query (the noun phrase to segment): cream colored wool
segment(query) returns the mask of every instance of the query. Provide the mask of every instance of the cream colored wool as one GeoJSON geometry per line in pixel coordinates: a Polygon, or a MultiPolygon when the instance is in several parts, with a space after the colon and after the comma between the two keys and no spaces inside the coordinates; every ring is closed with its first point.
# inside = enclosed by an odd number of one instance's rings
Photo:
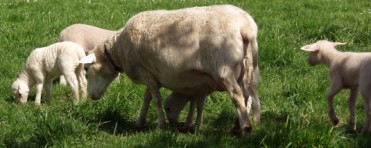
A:
{"type": "Polygon", "coordinates": [[[364,99],[364,103],[366,114],[365,124],[361,132],[370,132],[371,110],[371,87],[370,89],[371,82],[371,78],[369,75],[371,72],[371,53],[340,52],[335,49],[335,46],[347,44],[345,43],[325,41],[327,40],[322,40],[315,43],[303,46],[301,49],[310,52],[308,63],[313,66],[320,64],[326,65],[329,69],[329,75],[332,82],[330,89],[327,95],[328,110],[328,114],[330,118],[333,125],[337,125],[339,121],[334,110],[333,103],[333,99],[335,95],[343,89],[350,89],[350,95],[348,100],[350,112],[349,123],[349,129],[354,130],[356,129],[355,113],[355,109],[357,100],[357,96],[359,92],[360,92],[364,99]]]}
{"type": "Polygon", "coordinates": [[[227,91],[230,95],[238,113],[239,121],[239,129],[241,133],[250,132],[252,128],[248,119],[248,115],[245,103],[242,89],[236,80],[242,76],[247,76],[246,80],[251,80],[251,71],[257,67],[257,27],[254,21],[250,15],[241,9],[231,5],[214,5],[216,6],[197,7],[174,10],[166,10],[148,11],[137,14],[128,20],[122,32],[115,38],[109,40],[103,45],[91,51],[87,57],[80,62],[85,63],[92,63],[89,70],[89,93],[93,99],[100,99],[113,79],[120,72],[119,67],[133,81],[147,86],[143,104],[140,115],[136,123],[139,128],[145,126],[147,110],[151,99],[155,101],[158,117],[158,128],[163,128],[166,122],[162,108],[162,100],[159,91],[160,87],[164,87],[181,94],[189,96],[206,96],[215,91],[227,91]],[[245,68],[241,66],[244,59],[248,64],[245,68]]]}
{"type": "Polygon", "coordinates": [[[85,73],[83,66],[83,64],[79,63],[79,60],[85,57],[84,49],[79,45],[75,43],[71,42],[59,42],[46,47],[36,49],[32,51],[18,77],[12,86],[12,92],[21,103],[27,103],[28,94],[32,87],[36,84],[36,95],[35,102],[37,105],[41,104],[41,95],[44,82],[46,86],[46,101],[50,103],[51,97],[52,79],[58,76],[63,75],[67,78],[66,79],[72,90],[75,104],[79,102],[79,95],[78,91],[79,85],[82,93],[82,98],[85,100],[87,96],[85,73]]]}

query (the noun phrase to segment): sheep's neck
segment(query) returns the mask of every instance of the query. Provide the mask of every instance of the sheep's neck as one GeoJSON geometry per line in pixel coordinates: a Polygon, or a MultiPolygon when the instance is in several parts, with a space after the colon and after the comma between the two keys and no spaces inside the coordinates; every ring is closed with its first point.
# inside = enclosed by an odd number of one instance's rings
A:
{"type": "Polygon", "coordinates": [[[28,85],[30,89],[35,83],[35,81],[29,71],[25,69],[23,69],[18,78],[25,82],[27,86],[28,85]]]}
{"type": "Polygon", "coordinates": [[[330,68],[334,65],[333,64],[337,63],[334,61],[342,56],[342,53],[336,50],[329,50],[322,53],[322,56],[323,54],[322,60],[325,65],[329,68],[330,68]]]}

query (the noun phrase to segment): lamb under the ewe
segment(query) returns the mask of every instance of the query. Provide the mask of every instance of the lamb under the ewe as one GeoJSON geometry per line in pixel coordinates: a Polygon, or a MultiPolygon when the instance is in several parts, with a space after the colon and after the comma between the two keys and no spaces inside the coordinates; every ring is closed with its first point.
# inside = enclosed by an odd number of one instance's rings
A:
{"type": "Polygon", "coordinates": [[[366,115],[365,123],[362,132],[370,132],[371,110],[371,78],[369,75],[371,72],[371,53],[340,52],[335,49],[335,46],[347,44],[345,43],[325,41],[327,40],[322,40],[315,43],[303,46],[301,49],[310,52],[308,63],[313,66],[320,64],[326,65],[329,69],[329,75],[332,82],[330,89],[327,94],[328,112],[329,117],[333,125],[337,125],[339,121],[334,110],[333,103],[333,99],[336,94],[343,89],[350,89],[349,104],[350,113],[349,122],[349,129],[354,130],[356,129],[355,112],[356,103],[358,92],[359,90],[364,99],[364,104],[366,115]]]}
{"type": "MultiPolygon", "coordinates": [[[[204,103],[206,96],[188,96],[180,93],[174,92],[166,98],[164,106],[167,117],[170,123],[174,124],[178,123],[178,118],[181,112],[185,106],[187,102],[190,102],[190,108],[185,123],[183,127],[186,130],[192,130],[195,126],[195,130],[199,130],[202,124],[202,115],[204,103]],[[197,106],[197,113],[195,125],[193,126],[193,119],[194,111],[197,106]]],[[[247,99],[245,103],[249,114],[252,105],[253,111],[253,120],[256,124],[260,124],[260,101],[257,93],[257,89],[259,76],[259,69],[258,67],[252,71],[251,81],[244,80],[240,82],[240,85],[243,90],[244,98],[247,99]]],[[[235,127],[236,128],[239,126],[235,127]]]]}
{"type": "MultiPolygon", "coordinates": [[[[244,102],[243,90],[239,85],[237,79],[242,77],[246,74],[250,80],[251,75],[241,68],[242,61],[246,59],[250,61],[257,60],[257,25],[251,16],[245,11],[237,7],[230,5],[216,5],[214,6],[197,7],[174,10],[164,10],[148,11],[137,14],[128,20],[123,30],[116,39],[118,40],[107,41],[106,44],[91,51],[88,56],[80,61],[83,63],[91,63],[88,74],[89,76],[89,93],[92,99],[100,99],[112,81],[120,72],[124,72],[130,79],[136,83],[143,84],[147,87],[141,112],[136,124],[139,127],[144,126],[150,100],[154,99],[158,117],[158,128],[163,128],[166,123],[162,106],[162,100],[159,90],[162,86],[173,91],[190,96],[194,95],[199,96],[206,96],[215,91],[224,91],[228,92],[235,107],[239,121],[239,128],[240,133],[251,132],[252,127],[249,121],[246,106],[244,102]],[[247,55],[253,55],[249,59],[247,55]]],[[[249,64],[247,69],[252,69],[258,65],[249,64]]]]}
{"type": "MultiPolygon", "coordinates": [[[[118,31],[109,30],[89,25],[83,24],[74,24],[67,27],[60,32],[59,37],[59,41],[61,42],[66,41],[70,41],[76,43],[80,45],[84,48],[86,54],[96,46],[100,44],[117,33],[118,31]]],[[[66,85],[66,81],[64,77],[62,75],[60,78],[60,84],[62,85],[66,85]]]]}
{"type": "Polygon", "coordinates": [[[73,92],[74,102],[76,105],[79,101],[79,94],[78,90],[80,84],[82,99],[85,100],[87,96],[87,90],[86,86],[87,84],[85,76],[85,71],[83,65],[78,61],[86,56],[83,48],[79,45],[75,43],[66,41],[53,44],[46,47],[40,48],[33,50],[27,59],[25,65],[15,81],[12,86],[12,92],[21,103],[27,103],[28,94],[32,87],[36,84],[36,95],[35,102],[37,105],[41,104],[41,95],[44,82],[46,86],[46,101],[49,103],[51,99],[51,95],[52,79],[60,75],[64,75],[73,92]]]}

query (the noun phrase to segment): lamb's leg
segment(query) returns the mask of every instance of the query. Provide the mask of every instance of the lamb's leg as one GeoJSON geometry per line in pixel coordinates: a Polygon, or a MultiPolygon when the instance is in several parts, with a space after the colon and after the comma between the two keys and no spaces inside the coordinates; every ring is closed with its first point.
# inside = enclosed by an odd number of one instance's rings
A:
{"type": "Polygon", "coordinates": [[[42,81],[40,82],[41,81],[37,82],[36,87],[36,92],[35,103],[36,105],[40,105],[41,103],[41,97],[43,85],[43,82],[42,81]]]}
{"type": "Polygon", "coordinates": [[[59,81],[60,81],[59,84],[62,85],[67,85],[67,83],[65,77],[62,75],[61,74],[59,81]]]}
{"type": "Polygon", "coordinates": [[[150,92],[148,88],[147,88],[145,92],[143,104],[140,112],[140,115],[136,122],[136,127],[140,129],[145,127],[146,122],[146,118],[150,103],[150,102],[152,99],[151,93],[150,92]]]}
{"type": "Polygon", "coordinates": [[[51,95],[52,83],[52,79],[50,78],[46,78],[45,84],[46,94],[46,101],[49,105],[51,101],[51,95]]]}
{"type": "Polygon", "coordinates": [[[370,102],[371,97],[370,97],[367,95],[362,94],[362,95],[364,99],[364,106],[366,114],[364,126],[361,132],[363,133],[367,133],[370,132],[370,128],[371,116],[371,100],[370,102]]]}
{"type": "Polygon", "coordinates": [[[206,96],[200,96],[202,97],[198,97],[197,100],[197,116],[196,120],[195,127],[196,130],[200,130],[201,128],[201,127],[203,120],[203,111],[204,103],[206,99],[206,96]]]}
{"type": "Polygon", "coordinates": [[[333,82],[331,86],[327,96],[328,112],[329,118],[330,118],[333,125],[337,125],[339,121],[339,119],[338,119],[334,110],[333,103],[333,99],[336,94],[342,89],[342,85],[339,82],[341,81],[333,81],[333,82]]]}
{"type": "Polygon", "coordinates": [[[152,97],[155,102],[155,104],[158,116],[158,122],[157,129],[161,129],[165,127],[166,121],[165,123],[165,118],[164,113],[162,109],[163,108],[162,105],[162,99],[159,91],[159,87],[158,87],[155,85],[151,86],[148,86],[151,93],[152,97]]]}
{"type": "Polygon", "coordinates": [[[64,75],[66,79],[67,82],[71,88],[71,89],[73,93],[73,95],[74,101],[73,101],[75,105],[78,104],[79,100],[78,85],[78,81],[76,76],[75,73],[65,73],[64,75]]]}
{"type": "Polygon", "coordinates": [[[81,94],[83,101],[86,101],[87,95],[87,81],[85,75],[85,71],[82,64],[81,64],[77,67],[76,71],[76,75],[78,79],[79,84],[80,86],[81,94]]]}
{"type": "Polygon", "coordinates": [[[261,113],[260,106],[260,102],[257,92],[256,93],[257,89],[255,88],[250,88],[249,86],[249,93],[250,95],[249,100],[251,100],[251,103],[253,111],[253,119],[254,123],[259,124],[260,124],[260,117],[261,113]]]}
{"type": "Polygon", "coordinates": [[[356,126],[355,111],[357,101],[358,89],[356,88],[354,88],[350,90],[350,95],[348,100],[349,102],[348,101],[348,106],[350,111],[349,124],[349,129],[354,131],[356,130],[356,126]]]}
{"type": "Polygon", "coordinates": [[[198,106],[197,102],[197,98],[190,98],[190,108],[187,116],[186,121],[184,125],[184,128],[188,130],[191,129],[192,129],[193,123],[194,111],[197,104],[198,106]]]}
{"type": "Polygon", "coordinates": [[[41,103],[41,97],[43,85],[43,82],[45,77],[43,73],[39,72],[34,72],[34,74],[36,78],[36,92],[35,103],[36,105],[40,105],[41,103]]]}

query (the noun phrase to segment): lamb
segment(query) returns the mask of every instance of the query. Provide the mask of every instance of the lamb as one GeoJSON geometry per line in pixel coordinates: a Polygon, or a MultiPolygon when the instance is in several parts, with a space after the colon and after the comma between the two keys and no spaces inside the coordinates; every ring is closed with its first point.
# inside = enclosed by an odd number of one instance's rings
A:
{"type": "Polygon", "coordinates": [[[312,66],[323,64],[327,66],[330,70],[329,75],[332,82],[330,89],[327,94],[328,112],[329,117],[333,125],[337,125],[339,122],[333,107],[333,99],[336,94],[343,89],[350,89],[350,95],[348,100],[350,112],[349,123],[349,130],[356,130],[355,111],[356,103],[359,90],[364,99],[364,105],[366,113],[366,117],[365,124],[362,130],[363,133],[370,132],[371,110],[371,89],[370,87],[371,83],[371,79],[368,74],[371,73],[371,53],[340,52],[335,49],[336,46],[345,44],[347,43],[336,42],[332,42],[324,40],[320,40],[315,43],[307,45],[301,47],[302,50],[310,52],[308,63],[312,66]]]}
{"type": "Polygon", "coordinates": [[[83,47],[77,44],[72,42],[67,41],[53,44],[46,47],[36,49],[32,51],[18,77],[12,85],[12,91],[15,96],[21,103],[27,103],[28,94],[32,87],[36,84],[36,96],[35,103],[40,106],[41,102],[41,95],[44,81],[46,86],[46,102],[50,103],[51,95],[52,79],[57,76],[64,75],[73,92],[74,102],[76,105],[79,100],[78,85],[80,84],[82,98],[86,101],[87,93],[87,82],[85,76],[85,71],[83,65],[78,61],[85,57],[85,53],[83,47]]]}
{"type": "MultiPolygon", "coordinates": [[[[66,41],[70,41],[76,43],[80,45],[84,48],[86,54],[96,46],[103,42],[117,33],[117,31],[108,30],[93,26],[84,24],[73,24],[64,29],[60,32],[59,39],[60,42],[66,41]]],[[[62,85],[66,85],[66,81],[64,77],[62,75],[60,78],[60,84],[62,85]]]]}
{"type": "Polygon", "coordinates": [[[118,36],[107,41],[90,52],[87,57],[79,61],[82,63],[91,63],[88,73],[89,88],[88,88],[91,98],[95,100],[100,99],[112,81],[120,72],[124,72],[130,79],[136,83],[143,84],[147,87],[144,98],[144,103],[142,107],[140,115],[136,123],[136,127],[143,127],[145,123],[147,110],[151,99],[154,99],[158,117],[158,123],[157,128],[163,128],[166,124],[162,107],[162,101],[159,89],[163,87],[176,92],[189,96],[206,96],[215,91],[226,91],[229,93],[238,113],[239,121],[239,129],[242,134],[252,131],[252,127],[249,121],[242,90],[238,83],[237,79],[242,78],[246,73],[247,79],[250,79],[250,74],[244,70],[247,69],[252,70],[258,65],[250,64],[257,60],[257,26],[252,17],[245,11],[237,7],[230,5],[214,5],[216,6],[195,7],[176,10],[161,10],[141,12],[128,20],[123,30],[118,36]],[[243,60],[247,60],[249,64],[245,69],[242,63],[243,60]]]}
{"type": "MultiPolygon", "coordinates": [[[[168,120],[171,124],[178,124],[178,118],[186,103],[190,101],[190,108],[183,129],[188,130],[188,131],[193,129],[193,116],[195,107],[197,106],[197,115],[195,125],[195,130],[199,130],[202,124],[202,119],[203,105],[206,97],[200,96],[186,96],[176,92],[173,92],[165,101],[165,107],[164,105],[165,110],[168,120]]],[[[256,124],[260,124],[260,101],[258,97],[257,90],[259,75],[259,70],[257,66],[257,69],[253,70],[251,81],[244,80],[240,82],[241,89],[242,87],[244,91],[243,93],[245,98],[249,98],[245,102],[247,108],[248,114],[251,109],[251,104],[254,111],[253,120],[256,124]]],[[[233,127],[238,129],[238,126],[233,127]]]]}

